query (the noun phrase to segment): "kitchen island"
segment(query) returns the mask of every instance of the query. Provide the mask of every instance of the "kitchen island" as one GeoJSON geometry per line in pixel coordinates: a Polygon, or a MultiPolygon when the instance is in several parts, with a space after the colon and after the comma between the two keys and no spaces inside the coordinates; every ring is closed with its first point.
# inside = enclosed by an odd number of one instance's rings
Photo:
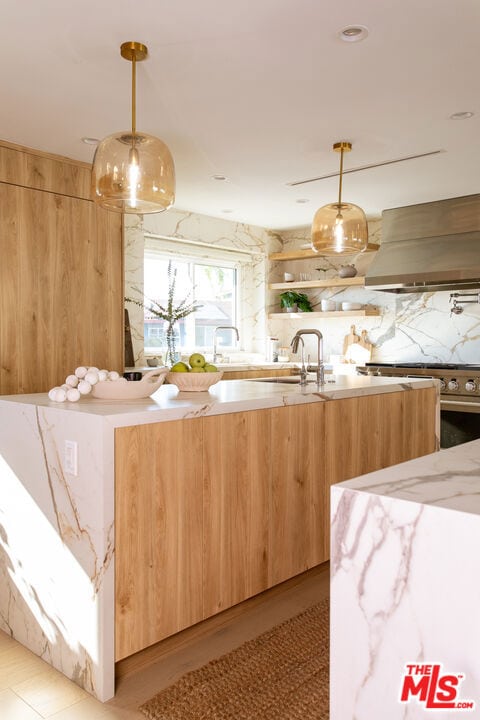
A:
{"type": "Polygon", "coordinates": [[[438,449],[439,423],[438,382],[427,378],[405,382],[394,378],[344,377],[324,386],[232,380],[218,383],[205,393],[180,393],[175,386],[163,386],[149,399],[114,403],[87,397],[74,404],[55,404],[44,394],[0,398],[0,551],[0,627],[103,701],[114,695],[115,662],[328,559],[329,491],[331,484],[438,449]]]}
{"type": "Polygon", "coordinates": [[[479,717],[480,689],[480,585],[476,558],[480,544],[480,441],[476,440],[342,483],[332,488],[330,720],[392,720],[458,717],[479,717]]]}

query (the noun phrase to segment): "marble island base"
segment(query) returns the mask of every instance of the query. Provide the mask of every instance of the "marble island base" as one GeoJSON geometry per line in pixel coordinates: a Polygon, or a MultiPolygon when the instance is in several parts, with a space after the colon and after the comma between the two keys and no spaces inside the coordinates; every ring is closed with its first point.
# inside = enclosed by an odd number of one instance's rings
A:
{"type": "Polygon", "coordinates": [[[480,545],[480,441],[474,441],[339,484],[331,489],[331,720],[436,720],[480,717],[480,582],[478,556],[480,545]]]}

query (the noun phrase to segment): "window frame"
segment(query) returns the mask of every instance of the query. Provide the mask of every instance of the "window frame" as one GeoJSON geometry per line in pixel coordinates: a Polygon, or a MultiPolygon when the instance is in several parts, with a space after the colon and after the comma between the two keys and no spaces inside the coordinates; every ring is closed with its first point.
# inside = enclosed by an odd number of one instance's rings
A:
{"type": "MultiPolygon", "coordinates": [[[[244,265],[252,263],[252,256],[250,252],[188,240],[171,238],[152,234],[145,234],[145,239],[143,257],[143,268],[149,254],[167,260],[172,260],[172,256],[182,262],[191,263],[195,265],[216,265],[234,270],[235,275],[234,310],[234,320],[232,324],[237,327],[242,341],[244,320],[242,316],[242,294],[244,265]]],[[[192,347],[186,346],[180,350],[185,353],[195,350],[201,350],[205,352],[212,352],[212,344],[192,347]]],[[[235,334],[230,332],[231,341],[230,345],[222,344],[220,349],[228,353],[239,349],[235,344],[235,334]]],[[[159,354],[160,348],[146,345],[144,340],[144,354],[147,356],[159,354]]]]}

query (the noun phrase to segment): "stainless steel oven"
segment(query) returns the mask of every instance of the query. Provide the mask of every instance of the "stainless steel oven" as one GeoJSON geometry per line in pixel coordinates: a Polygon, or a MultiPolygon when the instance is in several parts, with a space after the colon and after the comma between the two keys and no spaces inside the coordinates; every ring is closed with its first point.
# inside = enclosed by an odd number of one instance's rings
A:
{"type": "Polygon", "coordinates": [[[441,386],[440,404],[441,408],[441,447],[446,448],[461,444],[475,439],[480,439],[480,365],[445,364],[409,363],[367,363],[365,367],[356,369],[360,374],[395,377],[432,377],[440,380],[441,386]]]}

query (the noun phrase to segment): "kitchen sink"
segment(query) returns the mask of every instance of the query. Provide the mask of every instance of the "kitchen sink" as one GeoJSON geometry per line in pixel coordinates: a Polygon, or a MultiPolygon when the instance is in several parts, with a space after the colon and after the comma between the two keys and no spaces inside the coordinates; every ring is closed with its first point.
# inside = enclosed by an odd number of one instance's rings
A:
{"type": "MultiPolygon", "coordinates": [[[[300,376],[278,376],[280,377],[264,378],[252,378],[252,381],[259,382],[275,383],[288,384],[300,384],[300,376]]],[[[308,383],[316,381],[314,380],[307,380],[308,383]]]]}

